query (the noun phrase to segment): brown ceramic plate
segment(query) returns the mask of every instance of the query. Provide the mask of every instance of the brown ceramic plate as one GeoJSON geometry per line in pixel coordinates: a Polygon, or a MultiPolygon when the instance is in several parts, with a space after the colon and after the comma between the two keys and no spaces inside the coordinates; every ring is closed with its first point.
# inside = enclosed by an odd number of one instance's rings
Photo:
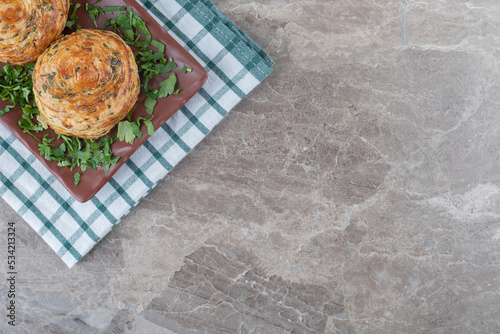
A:
{"type": "MultiPolygon", "coordinates": [[[[190,99],[191,99],[207,80],[207,73],[199,63],[164,30],[141,6],[133,0],[104,0],[95,5],[100,7],[109,6],[126,6],[134,11],[145,21],[153,39],[158,40],[166,45],[166,56],[173,59],[179,66],[172,71],[178,78],[177,87],[180,91],[178,95],[172,95],[163,99],[159,99],[154,111],[153,123],[156,130],[160,127],[190,99]],[[194,71],[185,74],[180,73],[185,64],[194,71]]],[[[88,169],[83,173],[78,167],[71,171],[67,168],[57,167],[57,162],[45,160],[40,154],[38,148],[38,142],[28,134],[23,133],[18,123],[23,111],[19,109],[13,109],[0,118],[0,122],[32,152],[54,175],[78,202],[85,202],[92,198],[109,180],[133,153],[149,138],[145,125],[142,126],[143,134],[140,139],[136,139],[133,144],[117,141],[112,145],[113,155],[121,157],[116,165],[111,167],[107,175],[101,167],[96,170],[88,169]],[[81,173],[81,180],[78,186],[74,186],[74,175],[77,171],[81,173]]],[[[74,3],[81,3],[82,7],[78,11],[79,20],[78,24],[85,28],[95,29],[93,22],[89,19],[87,13],[84,9],[86,0],[73,0],[74,3]]],[[[135,116],[149,117],[144,108],[145,94],[141,92],[136,107],[135,116]]],[[[100,28],[108,18],[116,17],[116,11],[114,15],[108,14],[99,16],[98,24],[100,28]]],[[[154,81],[150,81],[150,85],[157,85],[168,77],[169,73],[158,76],[154,81]]],[[[50,129],[36,135],[41,138],[47,131],[54,136],[54,132],[50,129]]],[[[0,109],[4,108],[6,104],[11,104],[0,100],[0,109]]],[[[109,135],[116,135],[117,130],[115,126],[109,135]]]]}

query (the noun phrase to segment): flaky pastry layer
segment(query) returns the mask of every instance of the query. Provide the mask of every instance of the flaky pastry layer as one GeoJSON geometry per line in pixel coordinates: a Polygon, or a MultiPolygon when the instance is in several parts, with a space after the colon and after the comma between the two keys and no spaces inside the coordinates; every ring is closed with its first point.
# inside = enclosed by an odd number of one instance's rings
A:
{"type": "Polygon", "coordinates": [[[83,29],[55,41],[38,59],[33,72],[33,86],[36,103],[40,111],[42,121],[46,123],[58,133],[88,139],[96,139],[106,134],[121,120],[126,116],[136,103],[140,89],[138,70],[133,53],[127,44],[115,33],[106,31],[83,29]]]}
{"type": "Polygon", "coordinates": [[[66,24],[69,7],[69,0],[0,0],[0,62],[22,65],[30,63],[36,60],[39,55],[60,35],[66,24]]]}

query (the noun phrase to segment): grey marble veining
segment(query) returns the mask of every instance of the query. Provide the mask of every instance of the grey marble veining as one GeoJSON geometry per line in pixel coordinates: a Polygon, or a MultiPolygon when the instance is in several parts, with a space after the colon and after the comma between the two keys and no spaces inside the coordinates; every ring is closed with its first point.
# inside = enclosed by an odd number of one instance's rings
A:
{"type": "MultiPolygon", "coordinates": [[[[276,60],[273,74],[242,101],[205,140],[164,179],[126,218],[71,271],[18,215],[0,199],[0,251],[5,264],[7,222],[16,221],[18,277],[16,285],[18,307],[16,332],[0,320],[0,333],[416,333],[500,333],[500,2],[492,0],[379,0],[361,1],[228,0],[213,2],[276,60]]],[[[2,277],[0,292],[4,301],[8,288],[2,277]]]]}

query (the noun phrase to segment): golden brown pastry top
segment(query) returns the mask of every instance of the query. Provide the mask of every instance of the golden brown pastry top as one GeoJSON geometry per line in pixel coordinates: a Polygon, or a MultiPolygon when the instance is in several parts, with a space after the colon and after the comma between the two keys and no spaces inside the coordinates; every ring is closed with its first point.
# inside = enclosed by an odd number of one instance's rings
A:
{"type": "Polygon", "coordinates": [[[60,35],[66,24],[69,7],[69,0],[0,0],[0,62],[23,65],[35,61],[40,54],[60,35]]]}
{"type": "Polygon", "coordinates": [[[36,103],[40,111],[42,121],[61,134],[84,138],[97,138],[108,133],[113,126],[125,117],[132,108],[137,100],[140,88],[138,69],[132,51],[118,35],[112,32],[106,31],[82,29],[55,42],[38,58],[33,74],[33,86],[36,103]]]}

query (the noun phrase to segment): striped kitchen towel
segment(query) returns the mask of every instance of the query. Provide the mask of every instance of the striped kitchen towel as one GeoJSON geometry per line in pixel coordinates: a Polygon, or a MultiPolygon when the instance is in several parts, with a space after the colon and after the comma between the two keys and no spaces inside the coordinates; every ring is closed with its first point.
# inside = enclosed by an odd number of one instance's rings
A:
{"type": "Polygon", "coordinates": [[[120,169],[106,185],[90,200],[84,203],[77,202],[55,178],[13,135],[0,124],[0,196],[41,236],[69,267],[73,266],[88,252],[165,177],[167,173],[189,153],[224,117],[235,105],[270,74],[274,63],[262,49],[258,46],[208,0],[137,0],[171,35],[203,65],[208,74],[208,80],[198,93],[148,140],[120,169]]]}

